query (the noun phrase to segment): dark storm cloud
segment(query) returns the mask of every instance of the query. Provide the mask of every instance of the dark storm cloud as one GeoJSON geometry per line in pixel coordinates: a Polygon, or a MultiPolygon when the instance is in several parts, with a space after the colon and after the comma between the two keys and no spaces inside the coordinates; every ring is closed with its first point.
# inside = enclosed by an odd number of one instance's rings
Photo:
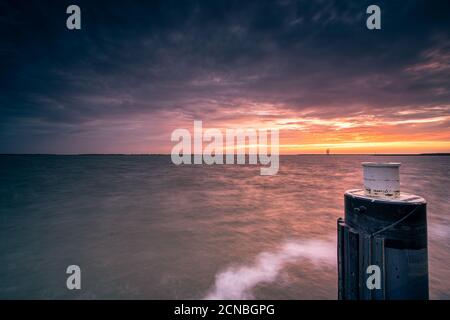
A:
{"type": "Polygon", "coordinates": [[[31,143],[35,134],[75,134],[86,129],[83,125],[92,121],[114,119],[171,111],[199,119],[211,117],[217,119],[231,117],[221,111],[242,108],[242,101],[269,103],[294,111],[308,111],[315,116],[331,118],[342,113],[359,114],[369,107],[384,116],[396,108],[430,107],[449,104],[450,98],[449,55],[450,5],[448,1],[280,1],[26,1],[0,2],[1,45],[0,52],[0,147],[10,146],[5,141],[17,135],[31,143]],[[70,31],[65,28],[66,6],[76,3],[82,9],[82,31],[70,31]],[[366,7],[374,3],[380,5],[382,12],[382,31],[370,31],[365,28],[366,7]]]}

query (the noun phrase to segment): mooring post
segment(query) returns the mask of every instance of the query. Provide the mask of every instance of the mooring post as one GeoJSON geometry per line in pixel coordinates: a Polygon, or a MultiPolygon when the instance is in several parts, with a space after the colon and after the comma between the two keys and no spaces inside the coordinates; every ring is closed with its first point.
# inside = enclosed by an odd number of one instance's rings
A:
{"type": "Polygon", "coordinates": [[[349,190],[345,192],[345,219],[339,218],[337,222],[338,250],[338,298],[344,300],[351,300],[428,299],[428,267],[426,201],[423,197],[400,192],[399,168],[401,163],[363,163],[364,179],[364,190],[360,189],[349,190]]]}

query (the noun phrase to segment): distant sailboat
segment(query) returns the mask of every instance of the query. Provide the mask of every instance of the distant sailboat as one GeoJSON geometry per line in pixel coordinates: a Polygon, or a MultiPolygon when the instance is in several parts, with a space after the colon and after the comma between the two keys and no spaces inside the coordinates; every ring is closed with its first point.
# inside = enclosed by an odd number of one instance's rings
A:
{"type": "Polygon", "coordinates": [[[330,153],[330,149],[327,149],[326,152],[327,155],[331,154],[330,153]]]}

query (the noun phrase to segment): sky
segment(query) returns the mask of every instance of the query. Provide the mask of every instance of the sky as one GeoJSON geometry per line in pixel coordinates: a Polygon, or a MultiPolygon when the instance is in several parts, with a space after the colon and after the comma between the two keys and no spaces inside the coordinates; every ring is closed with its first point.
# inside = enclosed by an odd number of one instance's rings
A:
{"type": "Polygon", "coordinates": [[[179,128],[193,129],[193,120],[202,120],[204,128],[276,128],[280,130],[280,153],[287,153],[349,153],[411,153],[450,152],[450,2],[433,0],[349,1],[345,0],[213,1],[76,1],[0,1],[0,153],[169,153],[175,143],[170,140],[172,131],[179,128]],[[67,30],[66,7],[76,3],[81,9],[81,30],[67,30]],[[368,30],[366,9],[371,3],[381,7],[381,30],[368,30]]]}

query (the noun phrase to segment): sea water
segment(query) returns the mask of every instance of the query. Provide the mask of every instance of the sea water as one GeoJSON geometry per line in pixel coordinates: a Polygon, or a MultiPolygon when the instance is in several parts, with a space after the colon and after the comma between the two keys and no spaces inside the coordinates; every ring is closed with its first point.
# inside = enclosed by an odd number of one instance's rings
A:
{"type": "Polygon", "coordinates": [[[273,176],[261,176],[256,165],[173,165],[169,156],[49,156],[45,155],[23,156],[2,155],[0,159],[0,298],[81,299],[337,299],[336,240],[336,219],[343,215],[343,194],[346,189],[362,188],[362,162],[369,161],[401,162],[401,191],[423,196],[428,202],[428,217],[430,298],[450,299],[450,156],[413,156],[315,155],[281,156],[279,173],[273,176]],[[66,286],[66,267],[77,264],[81,270],[81,290],[68,290],[66,286]]]}

